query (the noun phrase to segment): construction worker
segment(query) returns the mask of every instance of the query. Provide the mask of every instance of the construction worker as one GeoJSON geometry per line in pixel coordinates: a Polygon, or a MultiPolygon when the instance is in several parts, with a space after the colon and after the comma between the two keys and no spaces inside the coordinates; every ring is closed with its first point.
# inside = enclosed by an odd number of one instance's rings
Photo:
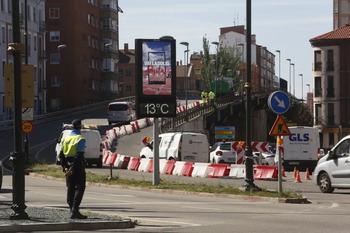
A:
{"type": "Polygon", "coordinates": [[[209,100],[210,104],[214,104],[215,93],[212,91],[210,91],[209,94],[209,100]]]}
{"type": "Polygon", "coordinates": [[[202,102],[202,103],[206,103],[207,101],[207,93],[204,89],[201,94],[202,102]]]}
{"type": "Polygon", "coordinates": [[[82,215],[79,211],[79,207],[83,197],[86,185],[85,159],[84,154],[85,144],[85,140],[83,136],[82,138],[81,131],[82,125],[81,120],[75,119],[72,123],[73,128],[72,132],[63,139],[62,144],[62,149],[60,155],[61,164],[62,168],[65,173],[66,177],[67,195],[67,202],[70,208],[71,212],[71,219],[86,219],[88,216],[82,215]]]}

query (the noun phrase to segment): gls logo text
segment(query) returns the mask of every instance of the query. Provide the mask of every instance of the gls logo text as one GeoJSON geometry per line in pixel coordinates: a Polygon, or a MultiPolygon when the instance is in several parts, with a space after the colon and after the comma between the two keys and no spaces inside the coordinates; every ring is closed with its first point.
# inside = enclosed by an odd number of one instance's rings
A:
{"type": "Polygon", "coordinates": [[[289,136],[289,140],[292,141],[310,141],[310,137],[309,133],[301,134],[297,133],[293,133],[289,136]]]}

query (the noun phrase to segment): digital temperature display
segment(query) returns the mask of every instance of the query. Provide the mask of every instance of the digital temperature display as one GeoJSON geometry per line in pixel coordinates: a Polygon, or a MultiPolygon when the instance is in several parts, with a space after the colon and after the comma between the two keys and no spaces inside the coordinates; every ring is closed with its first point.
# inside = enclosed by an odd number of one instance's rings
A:
{"type": "Polygon", "coordinates": [[[175,104],[171,103],[139,103],[139,109],[138,107],[139,112],[139,116],[141,117],[145,116],[150,117],[164,117],[175,116],[176,114],[176,108],[175,104]]]}

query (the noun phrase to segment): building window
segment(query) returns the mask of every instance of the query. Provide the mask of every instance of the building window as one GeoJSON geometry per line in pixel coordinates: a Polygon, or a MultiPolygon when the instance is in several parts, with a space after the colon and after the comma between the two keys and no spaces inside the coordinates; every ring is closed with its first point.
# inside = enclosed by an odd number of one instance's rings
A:
{"type": "Polygon", "coordinates": [[[133,76],[132,75],[132,71],[130,70],[126,70],[125,75],[127,77],[133,76]]]}
{"type": "Polygon", "coordinates": [[[315,104],[315,125],[322,125],[322,114],[321,110],[322,110],[321,104],[315,104]]]}
{"type": "Polygon", "coordinates": [[[31,19],[31,8],[28,4],[27,9],[27,14],[28,12],[27,16],[27,20],[30,21],[31,19]]]}
{"type": "Polygon", "coordinates": [[[331,132],[329,134],[329,143],[330,147],[333,147],[334,145],[334,134],[335,133],[331,132]]]}
{"type": "Polygon", "coordinates": [[[36,22],[37,21],[36,18],[36,9],[37,8],[33,7],[33,21],[36,22]]]}
{"type": "Polygon", "coordinates": [[[8,12],[11,13],[12,11],[12,0],[8,0],[8,12]]]}
{"type": "Polygon", "coordinates": [[[314,52],[314,71],[321,71],[322,69],[321,53],[321,51],[319,50],[315,51],[314,52]]]}
{"type": "Polygon", "coordinates": [[[4,1],[6,0],[1,0],[1,11],[5,11],[5,4],[4,1]]]}
{"type": "Polygon", "coordinates": [[[37,51],[37,36],[34,36],[33,39],[33,43],[34,51],[37,51]]]}
{"type": "Polygon", "coordinates": [[[4,42],[5,44],[5,42],[6,38],[5,40],[6,36],[6,31],[5,27],[2,27],[2,39],[1,39],[3,44],[4,42]]]}
{"type": "Polygon", "coordinates": [[[56,40],[56,42],[60,40],[60,31],[50,31],[50,41],[55,42],[56,40]]]}
{"type": "Polygon", "coordinates": [[[327,71],[333,71],[334,69],[334,63],[333,54],[333,50],[327,50],[327,71]]]}
{"type": "Polygon", "coordinates": [[[132,87],[129,85],[127,85],[126,88],[126,92],[131,92],[132,91],[132,87]]]}
{"type": "Polygon", "coordinates": [[[58,53],[51,53],[50,56],[50,64],[60,64],[60,54],[58,53]]]}
{"type": "Polygon", "coordinates": [[[58,19],[60,18],[60,14],[58,13],[60,13],[59,8],[49,8],[49,18],[52,19],[58,19]]]}
{"type": "Polygon", "coordinates": [[[328,82],[327,93],[327,97],[334,97],[334,80],[333,76],[328,76],[328,82]]]}
{"type": "Polygon", "coordinates": [[[59,87],[60,85],[60,81],[59,76],[55,76],[51,77],[51,79],[50,86],[53,87],[59,87]]]}
{"type": "Polygon", "coordinates": [[[332,103],[328,103],[328,120],[327,124],[329,125],[333,125],[335,124],[334,121],[335,123],[334,118],[334,104],[332,103]]]}
{"type": "Polygon", "coordinates": [[[314,79],[315,85],[315,97],[322,97],[322,92],[321,81],[321,77],[315,77],[315,81],[314,79]]]}

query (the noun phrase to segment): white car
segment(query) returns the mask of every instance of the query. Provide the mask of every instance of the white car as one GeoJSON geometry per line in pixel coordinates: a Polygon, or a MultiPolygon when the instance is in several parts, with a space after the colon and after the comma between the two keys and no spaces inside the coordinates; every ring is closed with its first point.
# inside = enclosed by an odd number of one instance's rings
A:
{"type": "MultiPolygon", "coordinates": [[[[261,154],[262,156],[261,161],[261,165],[265,165],[274,166],[275,164],[275,154],[274,154],[270,152],[262,152],[261,154]]],[[[256,164],[260,164],[259,163],[260,152],[254,152],[254,156],[255,158],[256,164]]]]}
{"type": "Polygon", "coordinates": [[[211,152],[210,153],[210,163],[228,163],[233,164],[231,163],[236,163],[236,152],[233,150],[232,145],[233,142],[218,142],[214,144],[212,148],[215,149],[211,152]]]}
{"type": "Polygon", "coordinates": [[[320,158],[316,166],[312,175],[314,183],[320,188],[321,192],[326,193],[332,193],[335,188],[350,189],[350,135],[349,135],[341,139],[324,157],[320,158]]]}

